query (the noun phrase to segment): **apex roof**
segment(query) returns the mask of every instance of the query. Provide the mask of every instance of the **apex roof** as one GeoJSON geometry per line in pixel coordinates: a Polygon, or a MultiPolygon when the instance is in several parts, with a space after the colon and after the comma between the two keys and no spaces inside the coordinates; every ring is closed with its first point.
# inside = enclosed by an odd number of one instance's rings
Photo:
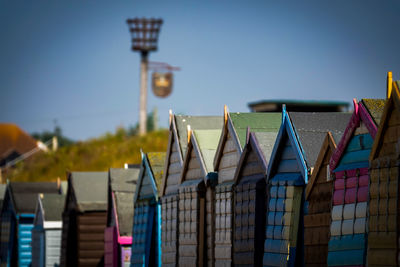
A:
{"type": "Polygon", "coordinates": [[[234,113],[229,113],[229,115],[239,140],[242,150],[246,143],[247,128],[250,128],[250,132],[278,132],[281,124],[281,113],[243,113],[238,112],[234,113]]]}
{"type": "Polygon", "coordinates": [[[305,112],[289,112],[289,116],[300,142],[303,152],[307,167],[313,167],[316,161],[327,132],[331,132],[334,140],[338,142],[343,134],[349,120],[350,120],[352,113],[332,112],[311,113],[305,112]]]}
{"type": "Polygon", "coordinates": [[[66,196],[65,195],[57,194],[42,194],[44,195],[40,197],[40,200],[42,204],[44,215],[44,219],[47,221],[61,221],[62,219],[62,214],[65,203],[66,196]]]}
{"type": "Polygon", "coordinates": [[[36,207],[38,198],[38,194],[43,193],[43,194],[50,193],[56,194],[60,193],[60,189],[56,182],[10,182],[8,185],[13,201],[14,209],[17,214],[25,213],[34,214],[36,207]]]}
{"type": "Polygon", "coordinates": [[[77,206],[78,210],[82,212],[91,211],[107,211],[107,196],[108,174],[107,172],[71,172],[69,176],[71,182],[72,188],[68,190],[75,193],[75,197],[77,202],[77,206]]]}
{"type": "Polygon", "coordinates": [[[222,127],[223,121],[223,116],[196,116],[178,115],[174,115],[181,151],[182,155],[186,152],[188,132],[187,134],[187,126],[190,125],[191,129],[197,130],[208,129],[218,129],[222,127]]]}

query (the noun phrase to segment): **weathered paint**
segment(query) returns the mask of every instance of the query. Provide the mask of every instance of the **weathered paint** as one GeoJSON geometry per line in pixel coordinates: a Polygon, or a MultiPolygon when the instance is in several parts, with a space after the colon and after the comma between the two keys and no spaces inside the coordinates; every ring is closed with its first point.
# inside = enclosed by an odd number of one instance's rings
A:
{"type": "Polygon", "coordinates": [[[131,266],[161,266],[161,240],[160,227],[161,229],[160,211],[158,189],[161,172],[156,173],[157,169],[156,165],[160,163],[159,161],[164,162],[165,157],[165,153],[153,153],[143,154],[142,152],[142,160],[140,173],[134,199],[134,212],[132,236],[131,266]]]}
{"type": "Polygon", "coordinates": [[[400,95],[397,81],[393,83],[393,87],[389,97],[386,102],[380,125],[378,129],[369,160],[370,164],[370,189],[368,227],[369,231],[368,236],[367,259],[369,266],[399,266],[400,260],[399,244],[400,240],[398,231],[400,223],[398,218],[399,214],[399,165],[399,150],[394,148],[399,147],[400,125],[400,95]]]}
{"type": "Polygon", "coordinates": [[[337,150],[334,152],[330,161],[330,167],[334,174],[335,178],[332,205],[330,233],[330,240],[328,244],[328,255],[327,262],[328,266],[338,266],[349,265],[366,266],[366,255],[367,229],[366,225],[367,215],[367,204],[369,192],[369,163],[368,158],[372,147],[373,139],[376,135],[377,127],[375,122],[362,101],[358,103],[354,102],[355,110],[343,136],[340,141],[337,150]]]}

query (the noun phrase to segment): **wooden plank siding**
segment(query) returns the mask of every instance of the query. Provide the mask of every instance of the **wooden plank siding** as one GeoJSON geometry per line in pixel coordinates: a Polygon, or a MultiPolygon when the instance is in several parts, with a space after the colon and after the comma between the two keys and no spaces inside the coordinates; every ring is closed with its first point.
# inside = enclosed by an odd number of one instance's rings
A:
{"type": "Polygon", "coordinates": [[[170,131],[171,136],[170,143],[170,149],[167,164],[167,172],[165,175],[165,191],[161,199],[161,215],[162,219],[161,232],[162,265],[168,267],[177,266],[178,260],[178,226],[179,222],[178,209],[178,191],[182,169],[181,154],[174,131],[170,131]]]}
{"type": "Polygon", "coordinates": [[[45,245],[46,243],[45,252],[45,266],[47,267],[51,267],[58,266],[60,262],[61,242],[61,229],[46,229],[44,234],[45,236],[45,245]]]}
{"type": "Polygon", "coordinates": [[[272,161],[277,162],[275,174],[268,180],[268,195],[266,221],[263,262],[263,266],[297,266],[296,257],[302,200],[302,196],[304,188],[302,179],[302,173],[296,157],[296,150],[294,149],[287,133],[285,132],[281,140],[281,147],[276,157],[272,161]]]}
{"type": "Polygon", "coordinates": [[[255,151],[252,149],[245,155],[245,160],[241,163],[238,177],[237,184],[235,188],[234,233],[234,251],[233,260],[235,266],[260,266],[262,262],[262,257],[264,236],[259,234],[265,232],[265,202],[266,174],[255,151]]]}
{"type": "Polygon", "coordinates": [[[106,227],[107,220],[107,216],[106,212],[86,212],[77,216],[77,254],[78,266],[92,266],[101,264],[103,260],[104,252],[104,231],[106,227]]]}
{"type": "Polygon", "coordinates": [[[215,225],[214,248],[215,266],[232,266],[233,260],[233,213],[234,215],[233,206],[233,201],[234,197],[233,188],[233,184],[236,168],[239,162],[241,152],[238,149],[237,142],[234,141],[228,127],[228,131],[222,152],[222,155],[217,168],[218,174],[218,184],[215,190],[215,203],[214,207],[215,225]]]}
{"type": "MultiPolygon", "coordinates": [[[[327,143],[326,148],[321,150],[324,154],[320,167],[317,170],[315,181],[311,192],[307,199],[308,199],[308,214],[304,216],[304,229],[305,263],[307,267],[309,265],[314,266],[326,266],[328,253],[328,245],[330,233],[330,226],[331,206],[333,186],[333,180],[328,177],[328,165],[333,151],[327,143]]],[[[307,187],[311,185],[310,182],[307,187]]]]}
{"type": "Polygon", "coordinates": [[[206,237],[205,199],[205,192],[203,171],[201,168],[200,158],[198,158],[194,148],[191,148],[188,158],[187,168],[183,174],[182,181],[179,190],[179,232],[178,236],[179,246],[179,254],[178,265],[186,267],[199,266],[203,266],[206,255],[205,241],[206,237]]]}
{"type": "MultiPolygon", "coordinates": [[[[400,208],[399,201],[400,183],[399,185],[400,172],[399,151],[395,147],[399,147],[400,127],[400,111],[398,105],[390,105],[384,115],[385,122],[381,127],[382,134],[378,136],[374,144],[376,152],[370,159],[370,191],[368,227],[369,231],[368,236],[367,261],[369,266],[399,266],[400,262],[399,241],[399,225],[400,208]]],[[[393,104],[387,101],[386,105],[393,104]]]]}
{"type": "Polygon", "coordinates": [[[179,220],[178,215],[178,197],[177,193],[172,195],[168,195],[161,198],[162,230],[162,260],[163,266],[176,266],[178,259],[178,224],[179,220]]]}

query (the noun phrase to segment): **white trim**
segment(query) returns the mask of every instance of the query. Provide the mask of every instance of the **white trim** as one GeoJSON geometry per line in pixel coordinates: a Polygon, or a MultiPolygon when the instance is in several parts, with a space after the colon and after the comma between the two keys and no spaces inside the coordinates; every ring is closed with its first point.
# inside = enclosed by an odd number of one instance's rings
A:
{"type": "Polygon", "coordinates": [[[50,221],[46,222],[46,220],[43,224],[43,228],[47,229],[48,228],[60,228],[61,230],[62,226],[62,222],[60,221],[50,221]]]}

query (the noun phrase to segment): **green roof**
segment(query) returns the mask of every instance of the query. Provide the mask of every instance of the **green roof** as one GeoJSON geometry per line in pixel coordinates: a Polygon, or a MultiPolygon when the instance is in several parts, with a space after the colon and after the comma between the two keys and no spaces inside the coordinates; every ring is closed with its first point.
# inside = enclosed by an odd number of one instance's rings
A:
{"type": "Polygon", "coordinates": [[[385,99],[361,99],[362,102],[370,114],[373,118],[377,126],[378,125],[379,125],[383,112],[385,103],[386,102],[385,99]]]}
{"type": "Polygon", "coordinates": [[[175,115],[175,121],[179,138],[180,145],[182,154],[184,154],[186,150],[187,144],[187,127],[189,124],[192,130],[216,129],[221,129],[223,125],[223,116],[195,116],[175,115]]]}
{"type": "Polygon", "coordinates": [[[165,161],[166,153],[164,152],[148,152],[147,155],[151,169],[153,173],[157,187],[157,191],[160,192],[161,188],[163,174],[165,161]]]}
{"type": "Polygon", "coordinates": [[[194,130],[194,134],[204,161],[207,172],[212,172],[213,170],[213,161],[219,141],[221,134],[221,129],[217,129],[219,130],[194,130]]]}
{"type": "Polygon", "coordinates": [[[239,139],[240,144],[243,149],[246,143],[246,139],[247,127],[249,127],[251,132],[278,132],[282,121],[282,117],[281,113],[229,113],[230,117],[234,127],[239,139]]]}

